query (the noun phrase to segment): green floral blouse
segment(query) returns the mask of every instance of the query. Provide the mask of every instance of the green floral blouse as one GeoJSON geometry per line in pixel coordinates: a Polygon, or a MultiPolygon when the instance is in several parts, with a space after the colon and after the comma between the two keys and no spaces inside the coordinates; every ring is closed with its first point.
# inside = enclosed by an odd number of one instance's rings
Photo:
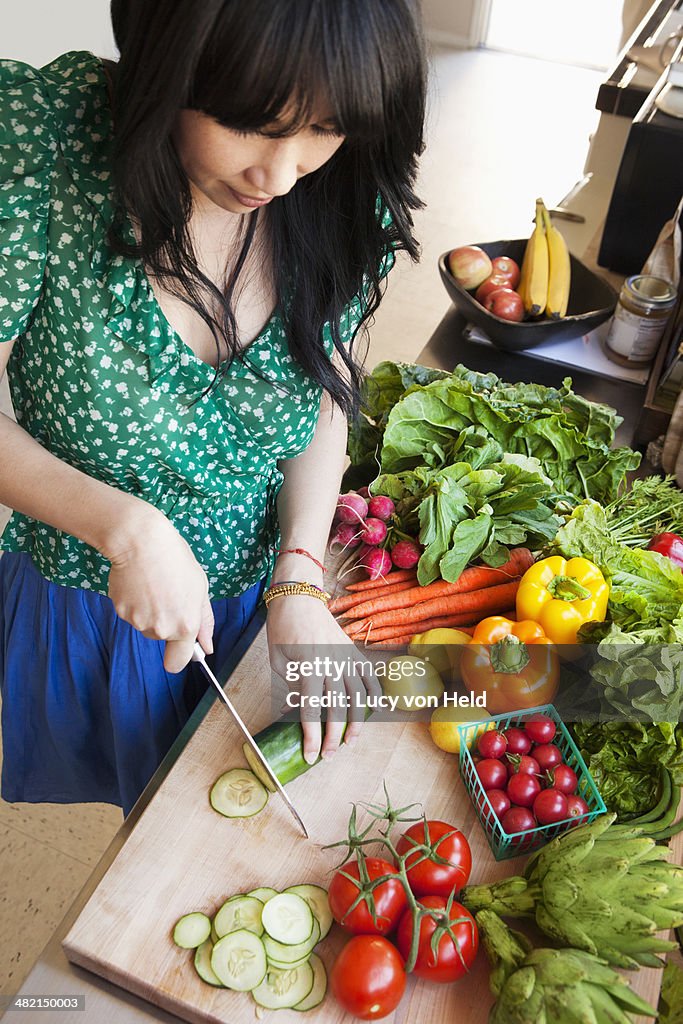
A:
{"type": "MultiPolygon", "coordinates": [[[[283,478],[276,461],[297,456],[310,444],[316,425],[322,391],[289,354],[284,324],[276,312],[240,359],[230,363],[219,388],[203,396],[215,373],[172,330],[157,302],[141,261],[111,253],[105,237],[114,212],[111,185],[111,121],[106,80],[101,61],[89,52],[71,52],[39,70],[13,61],[0,61],[0,342],[17,338],[7,370],[17,421],[51,453],[91,476],[144,499],[163,511],[190,546],[207,574],[212,599],[237,595],[271,572],[279,537],[275,503],[283,478]]],[[[78,538],[14,512],[0,542],[3,549],[28,552],[42,575],[55,583],[107,593],[109,562],[78,538]]],[[[360,319],[359,302],[347,308],[341,335],[348,340],[360,319]]],[[[330,355],[333,347],[328,329],[324,339],[330,355]]]]}

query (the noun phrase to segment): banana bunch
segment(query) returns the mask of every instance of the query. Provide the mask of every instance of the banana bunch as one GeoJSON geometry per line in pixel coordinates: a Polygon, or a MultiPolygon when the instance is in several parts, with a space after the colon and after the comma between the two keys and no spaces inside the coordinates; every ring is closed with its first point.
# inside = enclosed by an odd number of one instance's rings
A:
{"type": "Polygon", "coordinates": [[[497,1000],[489,1016],[489,1024],[612,1024],[631,1024],[630,1013],[656,1017],[656,1011],[632,991],[624,978],[599,958],[589,953],[573,949],[533,949],[524,936],[509,929],[493,911],[482,911],[476,915],[477,926],[492,966],[490,987],[497,1000]]]}
{"type": "Polygon", "coordinates": [[[485,908],[515,917],[534,917],[539,928],[558,943],[602,958],[616,967],[636,969],[640,966],[662,967],[662,961],[657,955],[675,948],[677,943],[656,937],[656,932],[683,924],[683,867],[667,862],[668,847],[659,845],[640,828],[613,827],[614,813],[597,817],[591,824],[573,829],[557,837],[530,858],[525,869],[526,890],[514,896],[508,878],[500,902],[496,896],[496,886],[470,886],[461,893],[461,901],[473,914],[485,908]]]}
{"type": "Polygon", "coordinates": [[[518,289],[524,303],[526,313],[531,316],[539,316],[544,313],[552,319],[560,319],[566,315],[571,279],[569,254],[565,238],[552,222],[543,200],[539,198],[536,202],[535,227],[527,243],[522,263],[520,281],[518,289]]]}

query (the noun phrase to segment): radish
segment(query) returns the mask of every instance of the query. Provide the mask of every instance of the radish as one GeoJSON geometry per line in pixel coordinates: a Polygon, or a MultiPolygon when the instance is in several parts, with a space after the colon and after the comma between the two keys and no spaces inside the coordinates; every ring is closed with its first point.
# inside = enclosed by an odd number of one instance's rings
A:
{"type": "Polygon", "coordinates": [[[368,487],[367,486],[358,488],[356,493],[358,494],[366,500],[369,500],[370,496],[368,487]]]}
{"type": "Polygon", "coordinates": [[[366,518],[368,511],[368,505],[365,499],[361,496],[353,492],[345,494],[339,495],[336,509],[335,518],[338,522],[345,523],[358,524],[366,518]]]}
{"type": "Polygon", "coordinates": [[[346,523],[338,523],[334,528],[331,534],[328,547],[329,551],[333,554],[348,549],[353,549],[359,546],[361,542],[361,536],[357,525],[346,523]]]}
{"type": "Polygon", "coordinates": [[[368,507],[369,515],[383,521],[387,521],[395,511],[395,504],[389,497],[378,495],[371,498],[368,503],[368,507]]]}
{"type": "Polygon", "coordinates": [[[391,548],[391,559],[396,568],[405,569],[413,568],[419,562],[421,555],[421,550],[417,542],[410,541],[399,541],[391,548]]]}
{"type": "Polygon", "coordinates": [[[369,546],[375,546],[381,543],[387,537],[387,529],[386,525],[382,520],[368,516],[360,529],[360,535],[363,542],[369,546]]]}
{"type": "Polygon", "coordinates": [[[365,551],[361,556],[356,563],[356,567],[363,568],[367,571],[369,578],[374,580],[385,576],[392,570],[392,563],[388,552],[384,549],[376,547],[366,547],[365,551]]]}

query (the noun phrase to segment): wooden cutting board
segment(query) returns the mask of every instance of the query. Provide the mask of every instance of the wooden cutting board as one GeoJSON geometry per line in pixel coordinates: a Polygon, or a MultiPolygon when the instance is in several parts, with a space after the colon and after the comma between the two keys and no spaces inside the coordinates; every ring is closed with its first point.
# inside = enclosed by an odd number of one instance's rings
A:
{"type": "MultiPolygon", "coordinates": [[[[523,857],[496,864],[458,774],[457,758],[435,749],[424,721],[366,723],[361,739],[286,787],[309,830],[311,841],[303,839],[279,796],[273,794],[263,812],[251,819],[229,820],[211,809],[207,794],[219,773],[244,764],[240,737],[223,705],[214,703],[62,943],[67,958],[188,1021],[254,1024],[256,1006],[248,995],[210,987],[196,976],[191,953],[174,945],[171,932],[179,916],[198,909],[212,915],[227,897],[262,885],[280,889],[299,883],[329,884],[330,872],[339,861],[338,852],[320,848],[345,836],[352,802],[383,802],[382,783],[385,779],[392,799],[400,806],[419,801],[428,815],[458,825],[470,840],[474,864],[472,881],[490,881],[521,871],[523,857]]],[[[388,1022],[449,1021],[458,1024],[485,1024],[491,1003],[486,956],[482,950],[470,975],[453,985],[442,986],[409,979],[406,996],[388,1022]]],[[[229,690],[236,707],[254,733],[272,721],[269,665],[263,629],[230,679],[229,690]]],[[[631,978],[637,991],[656,1004],[661,972],[643,969],[631,978]]],[[[309,1017],[330,1024],[351,1021],[330,995],[309,1017]]],[[[317,950],[329,969],[345,938],[336,926],[317,950]]],[[[296,1011],[278,1011],[277,1024],[304,1020],[296,1011]]]]}

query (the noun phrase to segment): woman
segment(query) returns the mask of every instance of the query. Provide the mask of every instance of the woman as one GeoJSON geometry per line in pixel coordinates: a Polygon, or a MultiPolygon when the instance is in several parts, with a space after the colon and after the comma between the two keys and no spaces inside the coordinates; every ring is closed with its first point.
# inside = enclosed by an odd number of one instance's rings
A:
{"type": "MultiPolygon", "coordinates": [[[[1,796],[8,801],[107,801],[129,810],[202,694],[203,686],[188,666],[196,639],[220,667],[269,585],[267,635],[274,668],[303,645],[350,645],[322,601],[324,550],[343,465],[347,415],[356,409],[360,372],[353,343],[376,309],[395,248],[418,255],[411,231],[416,160],[422,146],[425,68],[414,0],[113,0],[112,19],[121,60],[114,66],[84,52],[66,54],[40,70],[0,61],[0,372],[7,366],[17,421],[0,421],[0,501],[15,510],[3,537],[0,564],[0,666],[4,755],[1,796]]],[[[305,753],[313,761],[321,748],[320,724],[305,723],[305,753]]],[[[342,722],[328,722],[322,752],[327,757],[339,747],[342,722]]],[[[345,735],[352,742],[361,727],[357,711],[345,735]]],[[[346,688],[363,688],[363,680],[348,678],[346,688]]]]}

